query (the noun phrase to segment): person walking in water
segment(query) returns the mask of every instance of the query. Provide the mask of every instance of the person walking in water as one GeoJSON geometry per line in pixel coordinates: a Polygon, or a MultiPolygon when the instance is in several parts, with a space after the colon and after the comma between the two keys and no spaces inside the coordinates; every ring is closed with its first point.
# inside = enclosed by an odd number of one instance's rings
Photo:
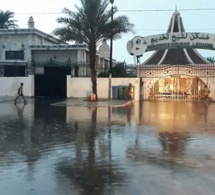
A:
{"type": "Polygon", "coordinates": [[[126,92],[127,98],[128,100],[132,100],[132,84],[130,82],[126,92]]]}
{"type": "Polygon", "coordinates": [[[16,100],[20,97],[22,97],[24,101],[24,103],[26,103],[25,96],[24,98],[23,91],[23,83],[20,83],[20,87],[19,87],[17,92],[17,96],[14,100],[15,104],[16,102],[16,100]]]}

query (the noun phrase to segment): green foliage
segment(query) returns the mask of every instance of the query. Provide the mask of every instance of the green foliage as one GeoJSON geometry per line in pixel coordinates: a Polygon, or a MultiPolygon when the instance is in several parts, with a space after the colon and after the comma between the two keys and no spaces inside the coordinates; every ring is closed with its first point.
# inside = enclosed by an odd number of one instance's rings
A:
{"type": "Polygon", "coordinates": [[[214,63],[215,63],[215,58],[213,57],[208,57],[206,58],[209,62],[214,63]]]}
{"type": "Polygon", "coordinates": [[[4,11],[0,10],[0,29],[4,29],[17,28],[18,26],[18,25],[14,23],[18,21],[13,19],[14,15],[14,12],[9,11],[5,11],[4,13],[4,11]]]}
{"type": "MultiPolygon", "coordinates": [[[[68,15],[68,17],[61,17],[57,19],[57,22],[66,26],[59,28],[54,31],[55,35],[59,36],[62,40],[67,41],[77,41],[86,43],[88,45],[95,44],[99,44],[105,38],[110,39],[112,31],[114,38],[119,38],[122,33],[127,33],[132,31],[133,25],[128,20],[127,16],[115,16],[112,25],[111,22],[111,18],[112,12],[108,7],[110,0],[80,0],[82,7],[76,6],[77,12],[71,11],[70,9],[64,8],[63,11],[64,14],[68,15]]],[[[113,15],[117,13],[117,9],[115,6],[113,15]]]]}
{"type": "Polygon", "coordinates": [[[103,72],[99,73],[98,77],[108,77],[109,76],[109,72],[103,72]]]}
{"type": "Polygon", "coordinates": [[[126,70],[124,66],[125,65],[118,64],[112,68],[112,77],[127,77],[128,76],[126,72],[126,70]]]}
{"type": "MultiPolygon", "coordinates": [[[[126,69],[123,62],[121,63],[120,61],[116,66],[112,67],[112,77],[128,77],[128,75],[126,71],[126,69]]],[[[109,72],[101,72],[99,75],[99,77],[107,77],[109,76],[109,72]]]]}

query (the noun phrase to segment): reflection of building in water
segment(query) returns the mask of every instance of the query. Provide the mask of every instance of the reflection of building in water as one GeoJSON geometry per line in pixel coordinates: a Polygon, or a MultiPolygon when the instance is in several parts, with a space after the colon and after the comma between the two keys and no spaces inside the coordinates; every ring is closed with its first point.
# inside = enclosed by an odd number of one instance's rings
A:
{"type": "Polygon", "coordinates": [[[152,126],[156,128],[161,132],[189,132],[196,131],[200,128],[201,129],[207,129],[207,131],[214,131],[215,121],[215,117],[214,112],[215,108],[215,104],[208,102],[182,102],[160,101],[142,101],[138,102],[135,102],[133,106],[133,110],[132,114],[134,118],[137,125],[144,126],[152,126]]]}
{"type": "MultiPolygon", "coordinates": [[[[172,132],[185,132],[196,125],[196,121],[202,121],[203,118],[199,115],[200,113],[196,112],[199,108],[200,104],[199,106],[189,102],[144,102],[143,107],[143,113],[139,121],[140,124],[155,126],[160,130],[158,131],[165,132],[167,131],[172,132]]],[[[205,110],[204,113],[201,113],[202,116],[205,114],[205,110]]]]}
{"type": "MultiPolygon", "coordinates": [[[[178,47],[174,49],[163,49],[158,46],[163,44],[162,38],[157,40],[157,37],[155,42],[153,46],[157,49],[150,58],[140,65],[139,70],[139,74],[142,79],[143,84],[142,89],[143,99],[170,100],[204,100],[210,98],[215,99],[215,87],[214,83],[215,73],[215,66],[206,59],[199,54],[195,49],[189,48],[178,47]]],[[[191,45],[190,41],[191,40],[182,36],[186,34],[185,30],[180,13],[176,10],[173,14],[167,32],[169,37],[173,33],[181,33],[182,37],[178,37],[177,36],[178,40],[168,39],[169,42],[167,44],[171,45],[183,43],[181,39],[191,45]]]]}
{"type": "Polygon", "coordinates": [[[162,147],[163,153],[164,156],[171,157],[180,157],[184,155],[185,149],[186,143],[187,145],[188,134],[178,133],[161,132],[160,134],[159,132],[159,139],[162,147]]]}
{"type": "MultiPolygon", "coordinates": [[[[97,107],[97,126],[101,126],[108,125],[110,121],[110,119],[112,124],[121,125],[125,125],[125,124],[128,120],[131,121],[135,119],[133,119],[134,117],[132,111],[132,107],[125,107],[113,108],[109,109],[108,107],[97,107]]],[[[73,121],[78,121],[80,122],[80,126],[84,125],[86,122],[91,121],[91,116],[92,112],[96,107],[75,107],[68,106],[66,109],[66,119],[67,123],[71,123],[73,121]]]]}
{"type": "Polygon", "coordinates": [[[162,132],[157,135],[147,135],[142,134],[139,132],[136,137],[133,143],[133,145],[130,145],[127,149],[127,157],[131,158],[132,160],[141,162],[148,161],[151,163],[160,164],[160,165],[170,160],[172,162],[176,162],[178,158],[183,158],[186,152],[186,147],[188,143],[189,139],[189,134],[187,133],[178,133],[162,132]],[[148,139],[152,141],[148,142],[147,142],[143,139],[148,139]]]}
{"type": "MultiPolygon", "coordinates": [[[[10,103],[1,104],[0,106],[0,110],[5,111],[6,111],[5,116],[8,116],[4,118],[1,117],[1,125],[5,125],[5,127],[7,127],[4,131],[0,131],[0,137],[3,138],[0,142],[0,153],[4,154],[5,159],[7,159],[7,165],[14,164],[12,163],[17,163],[17,160],[21,157],[26,160],[24,161],[27,162],[32,162],[36,160],[38,156],[39,156],[34,147],[32,141],[32,132],[31,132],[34,119],[34,105],[30,103],[28,105],[22,104],[14,104],[10,102],[10,103]],[[13,153],[13,155],[10,154],[13,153]]],[[[1,159],[0,164],[2,161],[1,159]]]]}
{"type": "MultiPolygon", "coordinates": [[[[75,129],[79,131],[76,138],[75,144],[76,158],[72,161],[68,161],[63,159],[59,164],[57,169],[71,181],[73,185],[82,190],[81,194],[103,194],[107,192],[110,193],[106,186],[106,185],[110,185],[113,183],[119,183],[124,180],[125,174],[118,167],[115,163],[113,168],[111,161],[111,151],[112,147],[111,144],[111,133],[112,129],[104,130],[111,127],[107,126],[106,128],[103,127],[110,124],[98,115],[99,108],[95,107],[86,108],[86,107],[80,110],[88,111],[87,115],[79,115],[79,119],[70,118],[70,123],[74,122],[75,129]],[[83,120],[83,116],[85,117],[85,121],[83,120]],[[102,119],[102,122],[97,119],[102,119]],[[77,120],[79,121],[77,126],[77,120]]],[[[102,111],[106,110],[105,115],[110,113],[111,109],[105,108],[107,109],[101,109],[102,111]]],[[[107,116],[105,120],[110,120],[107,116]]]]}

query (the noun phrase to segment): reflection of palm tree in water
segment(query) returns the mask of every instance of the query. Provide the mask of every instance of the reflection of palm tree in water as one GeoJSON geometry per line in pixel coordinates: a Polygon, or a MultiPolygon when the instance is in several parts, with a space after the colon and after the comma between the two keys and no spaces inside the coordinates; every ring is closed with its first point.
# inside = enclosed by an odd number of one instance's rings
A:
{"type": "Polygon", "coordinates": [[[161,132],[163,133],[159,133],[159,139],[163,149],[163,155],[170,157],[180,157],[184,155],[186,143],[189,136],[186,134],[177,133],[161,132]]]}
{"type": "Polygon", "coordinates": [[[94,166],[95,158],[95,143],[96,131],[97,115],[97,107],[94,108],[96,109],[92,109],[92,113],[91,124],[90,130],[88,138],[88,149],[89,147],[88,159],[90,164],[88,165],[93,166],[94,166]]]}
{"type": "Polygon", "coordinates": [[[88,145],[88,155],[86,159],[82,159],[71,165],[67,162],[59,167],[60,172],[66,175],[75,185],[79,186],[83,191],[79,193],[83,195],[94,194],[102,194],[106,191],[105,187],[110,186],[114,183],[120,183],[124,177],[124,173],[119,172],[120,168],[118,168],[115,164],[113,168],[109,158],[101,164],[100,159],[97,159],[100,161],[96,161],[96,142],[97,130],[96,132],[97,124],[97,106],[92,111],[91,120],[91,124],[89,127],[88,132],[86,136],[86,142],[88,145]]]}

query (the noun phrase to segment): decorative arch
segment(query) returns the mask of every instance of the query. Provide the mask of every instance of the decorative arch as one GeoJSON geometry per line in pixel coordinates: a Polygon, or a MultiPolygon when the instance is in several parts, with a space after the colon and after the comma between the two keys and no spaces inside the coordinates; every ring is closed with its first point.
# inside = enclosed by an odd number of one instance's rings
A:
{"type": "MultiPolygon", "coordinates": [[[[199,54],[195,49],[202,49],[215,50],[215,34],[210,33],[194,32],[185,32],[185,30],[180,13],[176,9],[173,14],[170,21],[169,26],[167,33],[154,35],[150,36],[136,36],[131,40],[127,42],[127,50],[129,54],[133,55],[137,58],[138,76],[142,78],[143,83],[142,87],[141,96],[144,99],[148,99],[155,87],[155,83],[159,80],[167,78],[175,79],[181,81],[186,79],[193,83],[197,82],[201,84],[200,88],[205,88],[210,91],[208,98],[215,100],[215,65],[210,63],[210,62],[199,54]],[[149,51],[155,51],[150,58],[141,64],[139,59],[144,53],[149,51]]],[[[199,89],[195,87],[195,95],[200,94],[199,89]]],[[[191,93],[193,96],[194,92],[191,93]]]]}
{"type": "Polygon", "coordinates": [[[186,101],[199,100],[204,100],[208,99],[211,92],[211,88],[209,84],[205,82],[205,78],[204,80],[198,77],[191,76],[187,75],[179,75],[179,78],[174,75],[168,75],[160,78],[144,79],[143,78],[145,97],[145,99],[154,100],[182,100],[186,101]]]}

